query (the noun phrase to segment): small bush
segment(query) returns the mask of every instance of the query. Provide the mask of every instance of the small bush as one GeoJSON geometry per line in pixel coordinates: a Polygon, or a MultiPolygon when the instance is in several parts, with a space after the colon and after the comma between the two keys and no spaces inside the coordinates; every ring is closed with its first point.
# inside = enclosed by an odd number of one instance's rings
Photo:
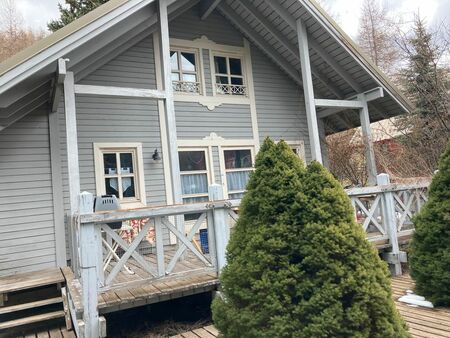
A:
{"type": "Polygon", "coordinates": [[[425,296],[436,305],[450,305],[450,142],[446,151],[440,160],[439,171],[434,177],[429,190],[429,200],[423,207],[420,213],[414,218],[415,232],[411,244],[409,257],[410,261],[411,275],[415,281],[417,293],[425,296]]]}
{"type": "Polygon", "coordinates": [[[301,162],[284,142],[276,144],[266,139],[257,157],[255,171],[251,176],[240,210],[240,216],[230,240],[227,255],[228,263],[220,277],[224,297],[215,299],[212,306],[215,325],[225,337],[409,337],[404,324],[397,312],[391,296],[387,267],[379,258],[376,251],[366,239],[363,230],[354,220],[353,212],[348,198],[338,182],[318,163],[312,163],[306,171],[301,162]]]}

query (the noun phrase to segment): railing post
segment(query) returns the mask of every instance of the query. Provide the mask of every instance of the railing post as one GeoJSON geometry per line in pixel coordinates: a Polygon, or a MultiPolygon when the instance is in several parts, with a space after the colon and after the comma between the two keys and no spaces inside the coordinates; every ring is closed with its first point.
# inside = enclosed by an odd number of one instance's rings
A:
{"type": "MultiPolygon", "coordinates": [[[[227,247],[230,235],[230,231],[227,220],[227,211],[223,208],[218,209],[213,209],[213,216],[215,241],[217,264],[217,268],[219,273],[226,264],[226,247],[227,247]]],[[[224,200],[224,193],[222,185],[217,184],[213,184],[209,186],[209,197],[210,201],[219,201],[224,200]]]]}
{"type": "MultiPolygon", "coordinates": [[[[398,241],[398,237],[397,224],[395,210],[395,205],[393,193],[390,191],[383,192],[382,203],[383,207],[382,210],[383,216],[382,218],[386,228],[392,250],[392,251],[385,256],[390,266],[391,272],[394,276],[401,275],[402,273],[400,255],[400,251],[398,241]]],[[[378,174],[377,177],[377,186],[384,186],[390,184],[390,179],[388,174],[378,174]]]]}
{"type": "MultiPolygon", "coordinates": [[[[81,256],[80,263],[83,298],[83,319],[85,326],[85,338],[95,338],[100,336],[98,305],[98,291],[101,280],[99,272],[103,273],[102,268],[102,253],[101,230],[99,226],[94,223],[86,223],[80,225],[80,252],[81,256]]],[[[93,213],[94,198],[92,194],[84,191],[80,196],[80,215],[93,213]]]]}

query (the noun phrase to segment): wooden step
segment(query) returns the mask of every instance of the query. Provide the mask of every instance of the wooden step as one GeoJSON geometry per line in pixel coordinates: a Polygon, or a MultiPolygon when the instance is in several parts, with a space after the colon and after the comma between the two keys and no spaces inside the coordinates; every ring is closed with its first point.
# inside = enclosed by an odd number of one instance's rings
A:
{"type": "Polygon", "coordinates": [[[25,303],[17,305],[4,307],[0,307],[0,315],[28,309],[36,308],[48,305],[60,303],[63,301],[61,297],[57,297],[53,298],[37,301],[25,303]]]}
{"type": "Polygon", "coordinates": [[[0,323],[0,330],[21,326],[34,323],[50,320],[58,318],[63,318],[65,315],[64,311],[54,311],[56,312],[51,312],[43,314],[31,316],[13,320],[8,321],[0,323]]]}
{"type": "Polygon", "coordinates": [[[65,280],[60,268],[52,268],[52,269],[40,270],[40,271],[18,274],[0,278],[0,294],[3,294],[16,291],[33,288],[60,283],[63,283],[65,280]]]}

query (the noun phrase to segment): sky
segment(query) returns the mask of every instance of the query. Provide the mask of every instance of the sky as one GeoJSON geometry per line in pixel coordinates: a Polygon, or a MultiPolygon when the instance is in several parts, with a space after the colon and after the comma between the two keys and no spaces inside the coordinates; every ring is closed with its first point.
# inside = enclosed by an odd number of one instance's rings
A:
{"type": "MultiPolygon", "coordinates": [[[[397,18],[401,18],[405,21],[411,21],[412,13],[419,12],[421,16],[425,18],[428,24],[433,25],[439,24],[440,22],[445,21],[450,24],[450,0],[378,0],[383,2],[392,12],[397,18]]],[[[52,19],[58,17],[58,11],[57,4],[64,0],[15,0],[20,13],[23,15],[25,23],[32,29],[46,29],[46,23],[52,19]]],[[[342,27],[352,38],[356,38],[361,5],[364,0],[321,0],[327,4],[328,9],[337,20],[342,27]]]]}

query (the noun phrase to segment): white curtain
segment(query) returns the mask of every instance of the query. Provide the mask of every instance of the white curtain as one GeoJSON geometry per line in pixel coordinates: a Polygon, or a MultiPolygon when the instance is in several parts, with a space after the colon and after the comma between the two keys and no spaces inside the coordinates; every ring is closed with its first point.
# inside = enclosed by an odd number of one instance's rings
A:
{"type": "Polygon", "coordinates": [[[240,191],[245,190],[249,177],[250,173],[250,171],[241,171],[237,172],[228,172],[227,175],[227,183],[228,191],[240,191]]]}
{"type": "Polygon", "coordinates": [[[198,194],[204,193],[208,193],[208,187],[207,174],[191,174],[187,175],[181,175],[182,191],[183,195],[198,194]]]}

